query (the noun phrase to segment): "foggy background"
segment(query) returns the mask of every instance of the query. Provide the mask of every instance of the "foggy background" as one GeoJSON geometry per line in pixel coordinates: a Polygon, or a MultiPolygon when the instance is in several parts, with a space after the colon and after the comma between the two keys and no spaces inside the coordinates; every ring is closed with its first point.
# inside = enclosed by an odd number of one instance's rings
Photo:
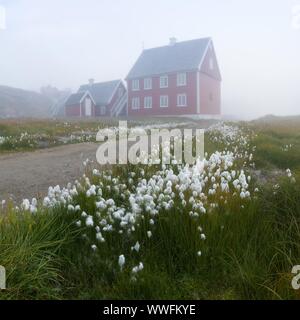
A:
{"type": "Polygon", "coordinates": [[[214,43],[223,79],[222,88],[222,113],[242,117],[256,117],[271,113],[279,115],[300,114],[300,29],[293,22],[293,8],[300,5],[300,0],[185,0],[153,0],[149,1],[133,0],[0,0],[0,5],[6,9],[6,30],[0,30],[0,84],[20,88],[39,91],[40,87],[50,84],[60,89],[69,88],[76,90],[91,77],[98,81],[106,81],[125,77],[143,49],[159,46],[167,45],[170,37],[175,37],[180,41],[211,36],[214,43]]]}

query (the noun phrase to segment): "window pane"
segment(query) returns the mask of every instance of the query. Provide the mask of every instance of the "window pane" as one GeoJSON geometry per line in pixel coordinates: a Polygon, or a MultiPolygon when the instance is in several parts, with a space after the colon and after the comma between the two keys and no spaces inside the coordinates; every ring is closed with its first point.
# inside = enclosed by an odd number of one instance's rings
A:
{"type": "Polygon", "coordinates": [[[160,88],[164,88],[168,87],[168,76],[161,76],[160,79],[160,88]]]}
{"type": "Polygon", "coordinates": [[[152,79],[151,78],[148,78],[144,79],[144,89],[152,89],[152,79]]]}
{"type": "Polygon", "coordinates": [[[182,86],[186,85],[186,73],[180,73],[178,74],[177,75],[177,84],[178,86],[182,86]]]}
{"type": "Polygon", "coordinates": [[[168,96],[160,96],[160,107],[168,107],[168,96]]]}

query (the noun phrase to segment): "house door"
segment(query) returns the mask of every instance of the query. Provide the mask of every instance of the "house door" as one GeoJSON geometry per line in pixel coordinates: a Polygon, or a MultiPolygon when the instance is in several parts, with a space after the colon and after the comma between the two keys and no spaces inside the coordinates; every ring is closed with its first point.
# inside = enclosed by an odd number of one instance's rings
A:
{"type": "Polygon", "coordinates": [[[90,98],[86,98],[85,101],[85,115],[88,116],[92,116],[92,102],[90,98]]]}

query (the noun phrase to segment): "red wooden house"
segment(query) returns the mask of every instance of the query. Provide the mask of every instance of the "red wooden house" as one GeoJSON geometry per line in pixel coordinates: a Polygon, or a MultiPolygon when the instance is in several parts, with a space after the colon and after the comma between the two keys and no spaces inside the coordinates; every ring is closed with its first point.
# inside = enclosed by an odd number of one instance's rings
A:
{"type": "Polygon", "coordinates": [[[132,68],[127,77],[128,101],[128,116],[145,116],[150,115],[171,116],[190,115],[205,118],[219,117],[221,114],[221,77],[213,44],[211,38],[205,38],[181,42],[176,43],[176,39],[172,38],[169,45],[161,47],[144,50],[132,68]]]}
{"type": "Polygon", "coordinates": [[[125,115],[127,114],[127,92],[126,88],[121,80],[118,80],[100,83],[94,83],[93,79],[89,80],[89,84],[83,85],[79,88],[78,92],[70,95],[65,104],[65,115],[71,117],[107,117],[125,115]]]}

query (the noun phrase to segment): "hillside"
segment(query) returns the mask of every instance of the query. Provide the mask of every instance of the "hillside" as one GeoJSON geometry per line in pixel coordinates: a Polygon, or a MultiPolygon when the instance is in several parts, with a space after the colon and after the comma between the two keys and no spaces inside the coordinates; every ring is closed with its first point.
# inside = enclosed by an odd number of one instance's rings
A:
{"type": "Polygon", "coordinates": [[[51,99],[39,93],[5,86],[0,86],[0,118],[19,117],[48,117],[50,108],[52,104],[51,99]]]}

